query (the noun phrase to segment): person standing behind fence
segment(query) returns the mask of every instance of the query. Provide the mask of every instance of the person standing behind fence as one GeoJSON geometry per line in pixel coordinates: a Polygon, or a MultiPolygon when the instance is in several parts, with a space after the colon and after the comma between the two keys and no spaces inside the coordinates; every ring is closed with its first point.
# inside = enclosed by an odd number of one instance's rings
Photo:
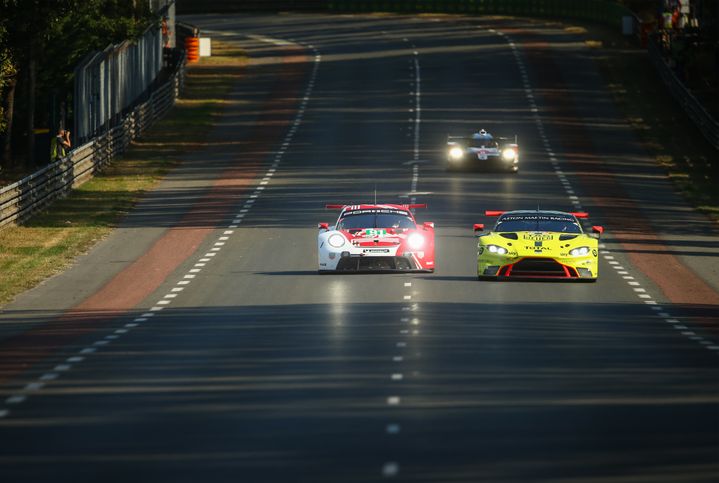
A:
{"type": "Polygon", "coordinates": [[[70,131],[60,128],[57,135],[52,138],[51,143],[51,155],[52,161],[58,160],[64,157],[71,148],[70,131]]]}

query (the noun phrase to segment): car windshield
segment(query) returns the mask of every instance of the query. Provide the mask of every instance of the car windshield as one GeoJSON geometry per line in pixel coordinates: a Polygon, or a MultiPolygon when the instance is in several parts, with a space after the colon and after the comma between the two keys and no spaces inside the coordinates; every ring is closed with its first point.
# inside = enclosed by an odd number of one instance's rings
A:
{"type": "Polygon", "coordinates": [[[483,147],[488,148],[495,148],[498,146],[496,141],[492,139],[485,138],[483,139],[471,139],[469,145],[470,147],[479,148],[483,147]]]}
{"type": "Polygon", "coordinates": [[[417,227],[407,212],[398,211],[387,213],[376,211],[366,212],[369,210],[363,210],[363,213],[353,213],[345,214],[339,221],[337,225],[337,230],[348,230],[368,228],[384,228],[407,229],[413,229],[417,227]]]}
{"type": "Polygon", "coordinates": [[[564,215],[536,214],[528,214],[526,215],[505,215],[499,219],[494,231],[501,232],[535,231],[548,232],[575,233],[582,233],[581,227],[577,223],[575,217],[564,215]]]}

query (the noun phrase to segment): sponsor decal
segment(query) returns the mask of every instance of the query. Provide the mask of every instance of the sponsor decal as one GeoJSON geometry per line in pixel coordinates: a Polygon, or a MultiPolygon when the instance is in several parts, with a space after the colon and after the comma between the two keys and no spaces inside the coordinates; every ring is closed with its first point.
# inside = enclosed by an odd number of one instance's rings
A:
{"type": "Polygon", "coordinates": [[[351,207],[346,209],[342,216],[351,215],[374,214],[394,214],[404,216],[409,216],[409,212],[405,210],[389,208],[383,208],[351,209],[355,207],[351,207]]]}
{"type": "Polygon", "coordinates": [[[523,237],[524,240],[539,241],[546,241],[553,240],[554,237],[550,234],[538,233],[536,234],[525,234],[523,237]]]}
{"type": "Polygon", "coordinates": [[[598,254],[596,249],[593,249],[592,252],[593,256],[596,257],[597,257],[598,254]]]}
{"type": "Polygon", "coordinates": [[[387,248],[367,248],[362,251],[365,253],[388,253],[391,251],[387,248]]]}
{"type": "Polygon", "coordinates": [[[538,214],[533,214],[520,214],[510,215],[506,214],[501,217],[499,221],[552,221],[573,222],[575,221],[573,217],[566,215],[556,214],[558,215],[538,214]]]}
{"type": "Polygon", "coordinates": [[[387,230],[385,229],[366,229],[361,232],[361,236],[368,237],[378,237],[387,236],[387,230]]]}

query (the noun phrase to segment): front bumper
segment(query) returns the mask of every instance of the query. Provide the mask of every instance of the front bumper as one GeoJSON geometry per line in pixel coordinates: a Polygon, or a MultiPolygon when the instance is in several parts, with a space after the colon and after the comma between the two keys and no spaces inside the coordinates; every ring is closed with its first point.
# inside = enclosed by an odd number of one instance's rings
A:
{"type": "Polygon", "coordinates": [[[597,259],[593,256],[566,258],[540,257],[520,257],[512,258],[491,255],[478,257],[478,277],[483,278],[510,279],[539,279],[562,280],[596,280],[598,276],[598,266],[597,259]]]}
{"type": "Polygon", "coordinates": [[[320,251],[318,272],[404,272],[413,271],[432,272],[434,268],[434,260],[427,257],[427,253],[420,251],[399,253],[396,247],[361,248],[351,247],[350,250],[333,249],[320,251]]]}
{"type": "Polygon", "coordinates": [[[517,157],[510,161],[505,160],[500,156],[489,156],[485,159],[480,159],[478,155],[472,154],[466,154],[461,158],[456,159],[448,156],[447,163],[450,168],[482,168],[513,171],[517,171],[519,166],[519,161],[517,157]]]}
{"type": "Polygon", "coordinates": [[[417,263],[413,257],[409,256],[345,256],[340,258],[334,269],[324,270],[320,266],[320,272],[395,272],[426,271],[423,267],[417,263]]]}

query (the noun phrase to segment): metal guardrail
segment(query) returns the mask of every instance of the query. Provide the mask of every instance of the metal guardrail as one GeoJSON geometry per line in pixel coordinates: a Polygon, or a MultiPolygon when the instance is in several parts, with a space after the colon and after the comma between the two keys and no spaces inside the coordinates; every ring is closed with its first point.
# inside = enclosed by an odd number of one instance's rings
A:
{"type": "Polygon", "coordinates": [[[666,86],[690,118],[700,130],[705,137],[712,145],[715,149],[719,150],[719,122],[709,113],[689,90],[684,85],[667,62],[657,41],[657,36],[654,35],[649,38],[648,50],[650,58],[663,81],[666,86]]]}
{"type": "Polygon", "coordinates": [[[8,224],[21,222],[53,201],[63,196],[89,179],[117,156],[124,153],[131,141],[140,136],[168,111],[174,104],[184,87],[185,67],[184,53],[166,82],[152,93],[147,101],[138,105],[123,117],[115,127],[73,150],[66,156],[19,181],[0,189],[0,227],[8,224]]]}

